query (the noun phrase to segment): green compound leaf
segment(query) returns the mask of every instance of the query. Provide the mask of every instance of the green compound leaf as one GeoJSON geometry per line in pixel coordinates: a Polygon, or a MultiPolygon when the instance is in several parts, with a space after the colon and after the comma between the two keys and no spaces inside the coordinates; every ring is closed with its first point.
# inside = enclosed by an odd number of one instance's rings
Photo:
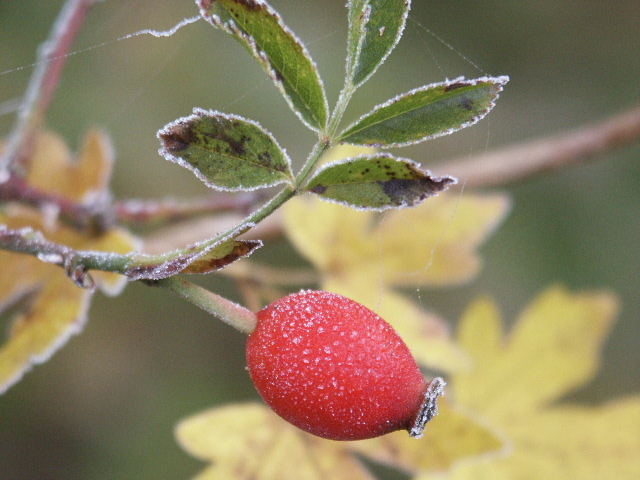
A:
{"type": "Polygon", "coordinates": [[[499,93],[509,79],[505,76],[495,78],[487,77],[467,81],[461,77],[454,80],[425,86],[400,95],[376,107],[345,130],[341,135],[338,141],[351,144],[383,147],[404,146],[451,133],[474,124],[485,116],[493,107],[499,93]]]}
{"type": "Polygon", "coordinates": [[[292,181],[292,177],[289,158],[276,142],[274,138],[257,123],[238,116],[195,108],[193,114],[179,119],[165,126],[157,135],[163,145],[159,152],[165,158],[193,171],[196,176],[211,188],[229,191],[246,191],[292,181]]]}
{"type": "Polygon", "coordinates": [[[397,158],[387,154],[375,154],[356,157],[328,164],[317,172],[304,189],[318,195],[323,199],[353,207],[369,210],[383,210],[391,208],[398,208],[418,205],[426,198],[445,190],[451,185],[457,182],[455,178],[447,176],[441,177],[432,177],[429,172],[419,170],[418,165],[410,160],[397,158]]]}
{"type": "Polygon", "coordinates": [[[278,13],[267,3],[261,0],[196,0],[202,16],[215,27],[220,28],[231,35],[248,50],[251,55],[256,59],[281,91],[292,109],[309,128],[316,131],[325,131],[328,115],[328,106],[325,91],[316,66],[304,46],[288,27],[284,25],[278,13]]]}
{"type": "Polygon", "coordinates": [[[399,41],[402,35],[410,7],[410,0],[350,0],[348,4],[349,12],[349,24],[347,70],[347,77],[353,86],[359,86],[372,76],[377,69],[385,60],[399,41]]]}

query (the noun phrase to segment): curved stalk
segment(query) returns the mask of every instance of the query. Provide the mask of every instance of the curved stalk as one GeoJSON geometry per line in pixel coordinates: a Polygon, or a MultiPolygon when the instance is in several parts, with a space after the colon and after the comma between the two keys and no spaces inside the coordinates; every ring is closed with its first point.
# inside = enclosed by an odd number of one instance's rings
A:
{"type": "Polygon", "coordinates": [[[207,312],[215,316],[231,326],[247,334],[251,333],[255,330],[257,323],[257,318],[255,314],[249,310],[229,300],[203,288],[184,279],[175,276],[166,279],[151,281],[145,281],[148,285],[167,289],[207,312]]]}

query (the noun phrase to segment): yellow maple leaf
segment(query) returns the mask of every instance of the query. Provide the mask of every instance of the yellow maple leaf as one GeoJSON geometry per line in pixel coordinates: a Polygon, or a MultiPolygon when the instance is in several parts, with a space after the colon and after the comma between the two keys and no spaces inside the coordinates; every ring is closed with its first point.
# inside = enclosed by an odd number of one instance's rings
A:
{"type": "Polygon", "coordinates": [[[505,196],[498,194],[465,194],[461,196],[445,193],[429,199],[420,206],[411,209],[393,210],[380,215],[373,212],[358,211],[309,196],[292,199],[284,206],[286,235],[301,253],[306,257],[325,275],[341,276],[360,271],[372,276],[375,280],[399,286],[430,285],[450,285],[468,281],[476,275],[481,265],[477,249],[504,217],[508,210],[509,202],[505,196]]]}
{"type": "Polygon", "coordinates": [[[188,452],[201,460],[214,463],[195,478],[199,480],[288,480],[318,480],[322,479],[343,480],[372,480],[376,479],[352,453],[358,453],[372,460],[414,473],[440,470],[463,458],[501,448],[502,444],[490,430],[474,422],[466,415],[444,404],[441,414],[421,440],[412,439],[404,432],[398,432],[376,439],[353,442],[337,442],[316,437],[302,431],[281,419],[266,406],[252,403],[215,408],[190,417],[177,424],[176,435],[179,443],[188,452]]]}
{"type": "MultiPolygon", "coordinates": [[[[618,309],[618,303],[614,295],[604,292],[571,293],[558,285],[545,291],[525,309],[508,335],[504,334],[499,312],[494,303],[487,298],[476,301],[468,310],[461,322],[458,338],[475,363],[472,370],[453,374],[449,384],[449,393],[504,433],[511,445],[509,454],[501,458],[478,463],[468,462],[453,469],[446,478],[479,480],[574,479],[581,480],[611,478],[627,480],[640,478],[640,433],[640,396],[616,400],[599,407],[589,407],[554,403],[565,394],[589,381],[597,370],[601,347],[618,309]]],[[[419,478],[437,478],[428,475],[419,478]]]]}
{"type": "MultiPolygon", "coordinates": [[[[18,381],[31,366],[45,361],[74,334],[80,333],[85,321],[92,292],[78,287],[61,268],[31,256],[0,251],[0,312],[16,301],[29,296],[28,305],[12,318],[8,338],[0,348],[0,394],[18,381]]],[[[55,134],[43,133],[36,139],[27,179],[30,185],[79,203],[92,201],[101,195],[106,195],[113,157],[106,136],[97,130],[87,134],[80,158],[75,162],[64,144],[55,134]]],[[[12,229],[28,228],[44,233],[49,240],[77,249],[126,253],[138,247],[138,241],[126,231],[116,228],[97,235],[90,235],[70,228],[57,221],[54,212],[44,212],[11,203],[0,210],[0,224],[12,229]]],[[[126,277],[106,272],[91,272],[97,288],[110,295],[118,294],[126,283],[126,277]]]]}
{"type": "MultiPolygon", "coordinates": [[[[356,274],[361,278],[370,275],[374,282],[400,286],[417,286],[450,285],[470,280],[476,275],[481,265],[477,249],[503,220],[509,209],[509,198],[503,194],[451,193],[447,192],[428,199],[418,207],[390,210],[380,214],[369,211],[359,211],[343,206],[323,201],[312,195],[294,198],[284,206],[285,228],[288,237],[297,249],[306,257],[326,276],[338,277],[356,274]]],[[[331,150],[329,159],[343,158],[363,153],[361,148],[343,146],[331,150]]]]}

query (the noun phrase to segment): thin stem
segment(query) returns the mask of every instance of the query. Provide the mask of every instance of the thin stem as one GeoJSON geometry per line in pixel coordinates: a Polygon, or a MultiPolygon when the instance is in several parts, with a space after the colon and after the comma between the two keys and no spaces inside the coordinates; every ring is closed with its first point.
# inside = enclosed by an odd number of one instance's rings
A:
{"type": "Polygon", "coordinates": [[[158,255],[141,254],[136,252],[126,255],[128,262],[124,272],[117,272],[127,275],[131,280],[156,279],[160,276],[167,277],[178,273],[207,252],[224,242],[238,237],[249,230],[276,210],[284,203],[296,194],[295,190],[289,185],[259,209],[235,226],[203,242],[167,253],[158,255]]]}
{"type": "MultiPolygon", "coordinates": [[[[605,155],[618,149],[637,143],[640,139],[640,104],[625,112],[595,124],[549,137],[545,137],[491,151],[469,158],[441,163],[431,169],[461,178],[469,188],[494,187],[528,179],[556,170],[580,164],[596,156],[606,159],[605,155]]],[[[270,224],[269,235],[275,237],[283,235],[283,228],[281,219],[277,217],[270,224]]],[[[213,230],[217,230],[214,222],[206,228],[213,230]]]]}
{"type": "Polygon", "coordinates": [[[149,285],[164,288],[169,290],[235,328],[247,334],[251,333],[255,330],[257,323],[257,318],[255,314],[249,310],[229,300],[203,288],[184,279],[175,276],[166,279],[144,282],[149,285]]]}
{"type": "Polygon", "coordinates": [[[63,7],[52,28],[49,38],[39,46],[36,65],[19,111],[17,122],[9,136],[4,152],[0,159],[0,183],[6,182],[10,177],[11,171],[16,171],[19,167],[18,163],[29,156],[32,136],[44,118],[58,83],[72,43],[80,29],[89,10],[96,0],[68,0],[63,7]]]}
{"type": "Polygon", "coordinates": [[[123,254],[78,250],[48,240],[39,232],[29,229],[10,229],[0,224],[0,249],[37,256],[40,260],[64,267],[75,282],[82,286],[92,286],[87,271],[92,270],[108,271],[125,275],[132,280],[157,279],[177,274],[193,262],[217,246],[246,232],[273,212],[296,193],[292,187],[287,187],[258,210],[235,226],[203,242],[170,252],[157,255],[152,255],[135,252],[123,254]]]}
{"type": "Polygon", "coordinates": [[[352,97],[356,90],[352,83],[347,80],[340,94],[329,123],[328,134],[332,140],[335,136],[340,122],[352,97]]]}
{"type": "Polygon", "coordinates": [[[270,215],[291,198],[297,194],[297,190],[291,186],[287,186],[287,187],[256,211],[241,222],[236,228],[245,232],[263,220],[270,215]]]}
{"type": "Polygon", "coordinates": [[[327,136],[315,145],[309,157],[300,171],[296,179],[296,184],[297,188],[302,187],[314,169],[319,159],[326,150],[333,144],[339,124],[355,90],[352,84],[348,81],[346,81],[337,101],[336,105],[332,113],[327,130],[327,136]]]}
{"type": "Polygon", "coordinates": [[[0,183],[0,203],[15,201],[38,208],[54,205],[58,212],[59,218],[66,224],[75,229],[84,231],[91,235],[96,235],[102,233],[114,223],[113,213],[104,199],[90,205],[77,203],[62,196],[45,191],[31,185],[20,177],[12,176],[6,183],[0,183]]]}
{"type": "Polygon", "coordinates": [[[130,227],[154,227],[208,214],[230,211],[248,214],[259,200],[265,200],[264,192],[249,192],[241,195],[220,193],[189,202],[170,199],[146,201],[138,200],[128,200],[111,203],[103,197],[92,203],[79,203],[29,184],[21,177],[13,176],[6,183],[0,183],[0,204],[4,202],[18,202],[38,208],[54,205],[58,212],[58,218],[68,226],[91,235],[99,235],[115,225],[126,225],[130,227]]]}
{"type": "Polygon", "coordinates": [[[48,240],[39,232],[29,228],[17,229],[10,229],[0,224],[0,249],[32,255],[44,262],[63,267],[66,271],[67,275],[81,287],[86,288],[93,288],[94,284],[87,270],[101,270],[125,274],[131,261],[130,256],[105,252],[75,250],[65,245],[60,244],[48,240]]]}
{"type": "Polygon", "coordinates": [[[296,188],[298,189],[302,187],[309,176],[311,174],[319,159],[326,150],[330,145],[330,143],[326,142],[320,141],[314,147],[310,155],[298,174],[296,178],[296,188]]]}

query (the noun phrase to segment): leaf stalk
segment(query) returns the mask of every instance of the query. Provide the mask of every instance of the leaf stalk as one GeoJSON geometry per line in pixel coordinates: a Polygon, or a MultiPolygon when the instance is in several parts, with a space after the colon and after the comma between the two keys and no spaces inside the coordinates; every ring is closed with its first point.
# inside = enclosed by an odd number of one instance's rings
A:
{"type": "Polygon", "coordinates": [[[247,334],[251,333],[255,330],[257,323],[257,318],[255,314],[249,310],[231,301],[182,278],[174,276],[169,278],[143,282],[149,285],[167,289],[200,308],[205,311],[215,316],[231,326],[247,334]]]}

